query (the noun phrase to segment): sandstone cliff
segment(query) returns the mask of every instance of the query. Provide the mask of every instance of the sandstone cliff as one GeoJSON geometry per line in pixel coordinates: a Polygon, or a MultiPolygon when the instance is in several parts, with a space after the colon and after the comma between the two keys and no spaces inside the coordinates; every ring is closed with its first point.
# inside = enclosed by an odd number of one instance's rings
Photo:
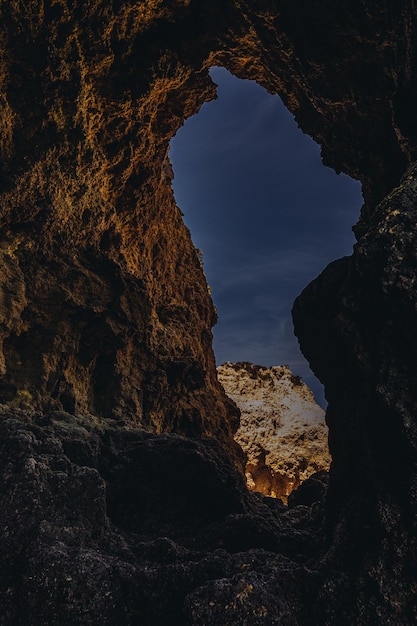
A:
{"type": "Polygon", "coordinates": [[[73,0],[0,0],[0,515],[0,620],[4,625],[119,624],[243,624],[416,624],[417,486],[416,365],[416,172],[412,164],[417,155],[417,24],[414,0],[251,0],[73,0]],[[300,491],[289,509],[280,509],[279,502],[244,490],[241,453],[233,438],[240,418],[217,381],[210,331],[216,318],[199,260],[173,196],[166,157],[170,140],[186,118],[216,94],[207,70],[216,63],[281,95],[302,129],[320,143],[325,164],[361,180],[365,197],[354,254],[331,265],[302,293],[294,308],[295,326],[302,350],[326,388],[331,466],[327,500],[313,502],[300,491]]]}
{"type": "Polygon", "coordinates": [[[237,405],[241,412],[240,426],[235,435],[236,440],[247,455],[246,476],[249,489],[287,501],[288,495],[314,473],[329,469],[331,459],[328,449],[328,432],[323,409],[317,405],[310,389],[284,365],[268,368],[254,365],[250,363],[227,363],[217,367],[218,377],[227,394],[237,405]]]}

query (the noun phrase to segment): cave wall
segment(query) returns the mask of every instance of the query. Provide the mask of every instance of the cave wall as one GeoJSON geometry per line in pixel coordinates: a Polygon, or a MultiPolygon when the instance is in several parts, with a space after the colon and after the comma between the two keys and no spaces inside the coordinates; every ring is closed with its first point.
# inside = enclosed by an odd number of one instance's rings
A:
{"type": "Polygon", "coordinates": [[[414,347],[416,334],[414,298],[414,169],[400,182],[416,155],[416,20],[413,0],[354,0],[242,1],[165,0],[132,1],[1,0],[0,5],[0,265],[0,400],[6,410],[51,415],[55,411],[115,420],[120,429],[137,426],[148,431],[217,439],[240,464],[243,459],[231,436],[238,426],[238,414],[217,382],[210,332],[216,318],[199,259],[172,194],[168,155],[169,141],[184,121],[216,94],[207,70],[214,64],[224,65],[238,77],[255,79],[272,93],[279,93],[303,130],[321,144],[324,163],[362,181],[365,203],[355,231],[359,241],[353,257],[330,266],[300,297],[293,313],[302,349],[325,386],[329,402],[328,419],[333,460],[327,508],[328,567],[351,573],[323,583],[317,611],[332,623],[344,624],[337,602],[344,594],[357,609],[355,620],[372,594],[375,603],[360,623],[371,623],[383,605],[386,616],[411,615],[415,508],[415,434],[414,347]],[[387,457],[400,479],[388,470],[387,457]]]}
{"type": "Polygon", "coordinates": [[[77,3],[71,7],[65,2],[5,2],[1,4],[2,40],[2,113],[1,218],[2,252],[1,401],[40,407],[62,407],[71,412],[81,412],[127,420],[156,432],[175,431],[191,435],[212,434],[231,445],[231,430],[236,427],[236,411],[217,384],[210,332],[216,318],[199,259],[172,194],[167,156],[170,139],[187,116],[197,111],[204,101],[214,96],[214,87],[206,74],[197,74],[202,62],[191,63],[192,45],[199,33],[191,31],[189,2],[177,2],[168,8],[159,3],[77,3]],[[190,34],[182,43],[183,31],[190,34]]]}
{"type": "Polygon", "coordinates": [[[290,4],[286,2],[227,2],[219,6],[200,1],[95,3],[37,2],[2,2],[1,7],[2,35],[1,52],[1,155],[2,312],[1,399],[63,406],[67,410],[131,419],[158,432],[169,430],[197,435],[206,432],[228,440],[237,420],[216,383],[210,333],[216,318],[201,267],[172,194],[167,153],[169,141],[186,117],[197,112],[202,103],[216,95],[206,71],[213,64],[223,64],[239,77],[252,78],[282,96],[304,130],[322,144],[324,162],[363,181],[366,203],[358,233],[364,231],[371,208],[396,184],[413,156],[416,135],[411,117],[415,64],[412,46],[414,27],[412,3],[343,2],[336,7],[329,2],[290,4]]]}

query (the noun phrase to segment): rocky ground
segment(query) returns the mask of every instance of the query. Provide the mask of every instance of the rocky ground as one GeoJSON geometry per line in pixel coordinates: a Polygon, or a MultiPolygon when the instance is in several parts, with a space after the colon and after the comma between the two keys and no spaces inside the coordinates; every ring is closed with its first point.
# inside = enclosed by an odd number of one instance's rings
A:
{"type": "Polygon", "coordinates": [[[313,394],[307,386],[285,366],[278,366],[267,368],[248,363],[226,363],[217,368],[219,379],[227,394],[237,405],[241,412],[240,426],[235,435],[236,440],[247,455],[246,474],[249,489],[287,501],[288,495],[310,476],[318,471],[328,471],[331,459],[328,449],[328,430],[325,424],[325,415],[323,409],[315,402],[313,394]]]}
{"type": "Polygon", "coordinates": [[[309,494],[299,492],[290,509],[259,494],[249,494],[227,455],[214,440],[193,441],[177,435],[157,436],[107,420],[58,412],[46,415],[15,408],[0,411],[0,435],[2,443],[0,491],[0,625],[24,624],[29,626],[96,625],[170,625],[295,624],[304,623],[309,598],[316,584],[309,568],[323,551],[324,537],[322,523],[324,482],[312,485],[309,494]]]}

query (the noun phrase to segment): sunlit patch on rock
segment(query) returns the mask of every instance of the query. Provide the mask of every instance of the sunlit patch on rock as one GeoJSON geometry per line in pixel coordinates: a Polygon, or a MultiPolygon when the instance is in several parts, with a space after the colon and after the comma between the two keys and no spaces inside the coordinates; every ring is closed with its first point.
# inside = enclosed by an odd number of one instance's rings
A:
{"type": "Polygon", "coordinates": [[[270,496],[287,500],[289,494],[314,473],[329,469],[330,459],[328,448],[328,430],[325,424],[325,415],[323,409],[318,406],[310,389],[285,366],[276,366],[268,368],[247,363],[227,363],[218,367],[218,376],[228,396],[235,401],[241,412],[240,427],[236,433],[235,438],[247,455],[246,476],[249,489],[270,496]]]}

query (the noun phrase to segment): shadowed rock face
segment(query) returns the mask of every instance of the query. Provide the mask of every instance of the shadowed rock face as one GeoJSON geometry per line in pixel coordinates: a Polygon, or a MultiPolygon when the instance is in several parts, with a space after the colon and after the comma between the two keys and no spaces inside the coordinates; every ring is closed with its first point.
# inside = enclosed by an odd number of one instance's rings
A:
{"type": "Polygon", "coordinates": [[[402,605],[410,592],[410,580],[415,581],[416,533],[416,404],[415,386],[416,314],[416,263],[417,171],[415,166],[410,168],[400,184],[374,211],[368,231],[355,246],[354,255],[332,263],[297,299],[293,311],[295,327],[306,355],[317,373],[327,384],[329,405],[326,417],[330,432],[329,443],[333,461],[327,500],[327,524],[332,558],[346,560],[346,536],[358,547],[349,557],[351,567],[361,571],[363,585],[374,585],[384,590],[387,598],[397,597],[402,605]]]}
{"type": "Polygon", "coordinates": [[[161,623],[238,624],[245,618],[259,624],[323,623],[330,624],[414,623],[415,415],[415,345],[416,340],[414,230],[415,189],[414,169],[400,182],[417,153],[415,18],[413,0],[287,1],[131,1],[1,0],[0,5],[0,346],[0,400],[3,404],[2,439],[2,525],[1,621],[11,624],[72,624],[161,623]],[[222,64],[239,77],[255,79],[273,93],[280,93],[302,128],[320,142],[325,163],[363,181],[365,204],[356,232],[360,240],[353,256],[330,266],[300,297],[293,312],[302,348],[326,387],[332,466],[326,517],[327,548],[321,530],[323,504],[302,501],[285,512],[246,493],[241,478],[224,455],[226,449],[240,468],[244,459],[232,440],[239,416],[217,382],[210,337],[215,315],[199,260],[171,193],[168,143],[185,119],[216,94],[207,71],[212,64],[222,64]],[[224,506],[198,497],[196,515],[181,486],[196,494],[195,473],[202,474],[205,491],[213,483],[224,506]],[[51,424],[57,412],[77,420],[70,437],[51,424]],[[153,499],[171,468],[177,468],[163,503],[153,499]],[[96,420],[91,437],[82,430],[90,419],[96,420]]]}

